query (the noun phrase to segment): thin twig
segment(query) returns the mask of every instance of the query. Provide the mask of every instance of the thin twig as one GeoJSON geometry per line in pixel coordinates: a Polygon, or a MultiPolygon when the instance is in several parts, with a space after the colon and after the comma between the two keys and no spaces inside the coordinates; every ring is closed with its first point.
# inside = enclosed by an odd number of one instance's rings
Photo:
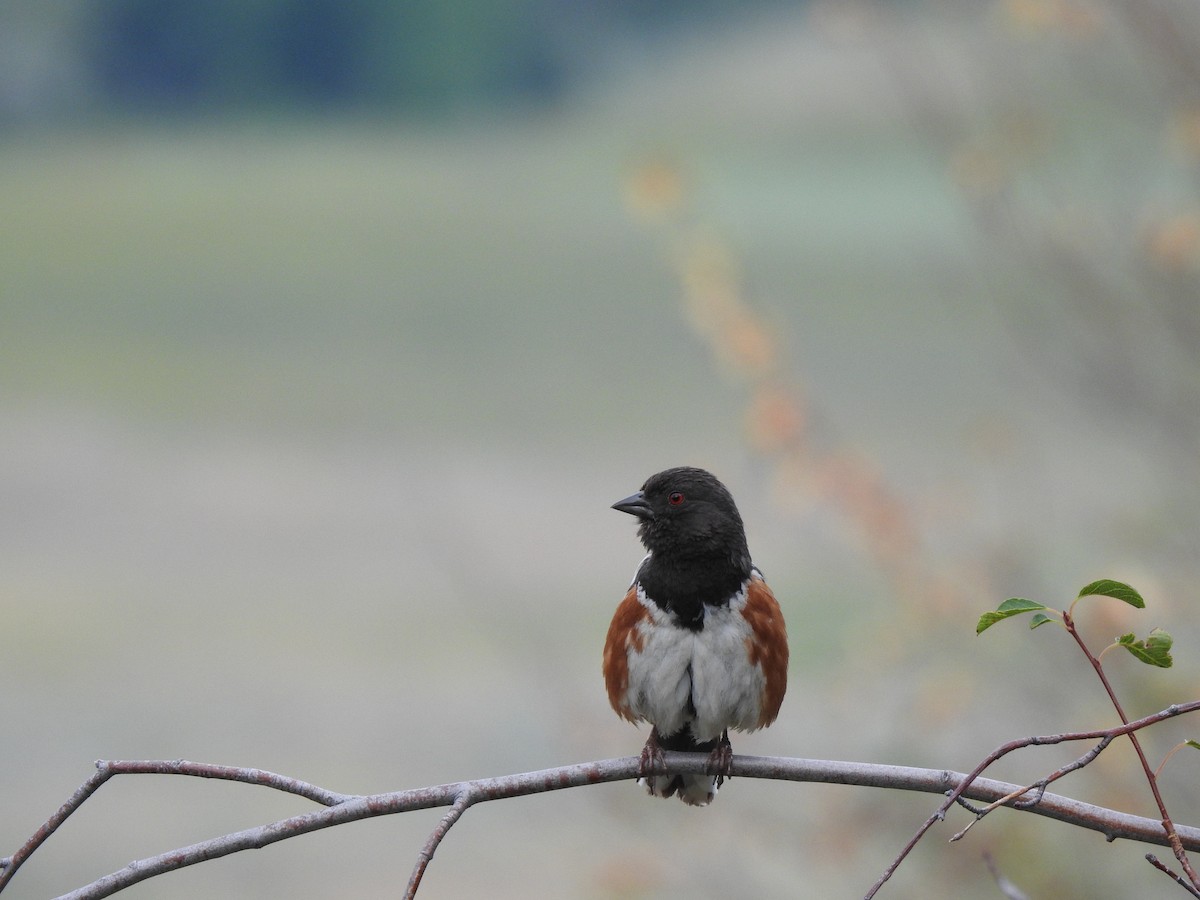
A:
{"type": "Polygon", "coordinates": [[[1178,743],[1168,752],[1155,770],[1155,777],[1157,778],[1161,776],[1162,771],[1175,754],[1185,747],[1190,746],[1194,746],[1193,742],[1189,741],[1184,741],[1178,743]]]}
{"type": "Polygon", "coordinates": [[[180,760],[158,760],[138,761],[98,760],[96,770],[47,822],[42,825],[11,857],[0,859],[0,892],[5,887],[25,860],[85,801],[111,777],[121,774],[153,774],[178,775],[228,780],[260,785],[304,797],[326,806],[332,806],[350,799],[349,795],[332,792],[305,782],[260,769],[224,766],[180,760]]]}
{"type": "Polygon", "coordinates": [[[1112,737],[1107,736],[1085,754],[1073,761],[1061,767],[1042,779],[994,801],[986,807],[975,809],[976,819],[950,838],[951,842],[958,841],[983,817],[997,808],[1008,805],[1020,809],[1027,809],[1039,803],[1048,785],[1070,773],[1084,767],[1092,761],[1111,743],[1112,737]],[[1033,797],[1024,800],[1018,799],[1030,791],[1036,791],[1033,797]]]}
{"type": "MultiPolygon", "coordinates": [[[[946,813],[961,795],[978,799],[972,791],[982,772],[1005,755],[1028,746],[1042,746],[1074,741],[1106,739],[1110,741],[1115,737],[1133,732],[1169,718],[1200,709],[1200,700],[1183,704],[1176,704],[1150,716],[1109,729],[1032,737],[1010,741],[994,750],[952,789],[943,803],[917,830],[865,895],[865,900],[871,900],[928,831],[938,822],[944,820],[946,813]]],[[[1169,836],[1159,828],[1154,843],[1171,846],[1169,836]]],[[[1046,815],[1041,803],[1027,811],[1046,815]]],[[[1112,840],[1117,837],[1100,828],[1096,828],[1112,840]]],[[[999,793],[994,799],[1004,795],[999,793]]],[[[1017,787],[1013,786],[1006,794],[1017,787]]]]}
{"type": "Polygon", "coordinates": [[[451,827],[455,824],[465,811],[475,800],[468,785],[461,793],[433,831],[420,852],[405,893],[405,900],[414,899],[425,871],[437,848],[451,827]]]}
{"type": "Polygon", "coordinates": [[[113,774],[98,768],[47,821],[11,856],[0,860],[0,892],[7,885],[21,866],[57,829],[57,828],[113,774]]]}
{"type": "MultiPolygon", "coordinates": [[[[1151,792],[1162,818],[1162,825],[1175,855],[1194,888],[1200,888],[1200,877],[1192,866],[1182,845],[1175,833],[1175,826],[1168,812],[1160,791],[1156,776],[1135,733],[1131,730],[1127,735],[1134,749],[1145,774],[1151,792]]],[[[1128,724],[1128,718],[1098,658],[1092,654],[1075,627],[1073,620],[1069,612],[1064,615],[1064,625],[1092,666],[1105,689],[1115,710],[1123,723],[1128,724]]]]}
{"type": "Polygon", "coordinates": [[[1171,878],[1182,888],[1194,897],[1200,898],[1200,892],[1196,888],[1189,884],[1177,873],[1172,870],[1158,859],[1154,854],[1148,853],[1144,857],[1151,865],[1171,878]]]}
{"type": "Polygon", "coordinates": [[[234,781],[262,786],[303,797],[325,806],[332,806],[342,803],[355,796],[331,791],[291,777],[256,768],[235,767],[194,762],[186,760],[108,761],[101,760],[96,763],[98,769],[111,775],[120,774],[154,774],[175,775],[234,781]]]}

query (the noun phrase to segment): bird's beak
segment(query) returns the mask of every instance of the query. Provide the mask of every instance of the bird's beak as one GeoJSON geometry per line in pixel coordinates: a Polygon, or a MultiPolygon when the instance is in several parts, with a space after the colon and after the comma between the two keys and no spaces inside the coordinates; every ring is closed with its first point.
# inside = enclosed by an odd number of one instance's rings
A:
{"type": "Polygon", "coordinates": [[[639,491],[613,504],[611,508],[645,519],[653,518],[653,512],[642,491],[639,491]]]}

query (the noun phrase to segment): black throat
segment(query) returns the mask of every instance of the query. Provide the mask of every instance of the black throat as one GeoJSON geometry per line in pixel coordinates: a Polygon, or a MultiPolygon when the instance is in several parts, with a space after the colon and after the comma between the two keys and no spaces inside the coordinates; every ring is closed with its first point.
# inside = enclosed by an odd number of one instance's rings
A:
{"type": "Polygon", "coordinates": [[[718,558],[704,557],[675,561],[667,557],[652,553],[643,563],[636,578],[647,598],[660,608],[672,614],[681,626],[698,632],[703,627],[705,607],[719,608],[727,605],[749,578],[751,566],[748,556],[718,558]]]}

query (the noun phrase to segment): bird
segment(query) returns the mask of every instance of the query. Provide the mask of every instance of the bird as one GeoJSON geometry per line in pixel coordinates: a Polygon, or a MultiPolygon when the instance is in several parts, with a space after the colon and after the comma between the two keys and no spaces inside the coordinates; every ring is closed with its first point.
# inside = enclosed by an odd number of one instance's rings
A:
{"type": "Polygon", "coordinates": [[[780,606],[750,555],[741,516],[728,489],[705,469],[681,466],[655,473],[634,493],[611,506],[639,519],[638,535],[647,552],[612,619],[603,648],[602,668],[609,702],[620,717],[634,723],[647,722],[653,727],[642,751],[639,783],[653,796],[668,798],[676,794],[688,806],[708,806],[731,769],[732,753],[728,730],[752,731],[769,726],[778,715],[786,689],[788,658],[786,628],[780,606]],[[662,766],[664,751],[709,752],[705,775],[647,774],[651,768],[662,766]]]}

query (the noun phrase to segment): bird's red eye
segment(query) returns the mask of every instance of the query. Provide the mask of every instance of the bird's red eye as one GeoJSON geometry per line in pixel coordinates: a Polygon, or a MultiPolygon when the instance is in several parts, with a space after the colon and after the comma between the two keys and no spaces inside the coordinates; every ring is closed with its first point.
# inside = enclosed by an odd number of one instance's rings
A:
{"type": "Polygon", "coordinates": [[[670,506],[678,506],[682,504],[685,498],[682,492],[675,491],[670,493],[667,498],[670,506]]]}

